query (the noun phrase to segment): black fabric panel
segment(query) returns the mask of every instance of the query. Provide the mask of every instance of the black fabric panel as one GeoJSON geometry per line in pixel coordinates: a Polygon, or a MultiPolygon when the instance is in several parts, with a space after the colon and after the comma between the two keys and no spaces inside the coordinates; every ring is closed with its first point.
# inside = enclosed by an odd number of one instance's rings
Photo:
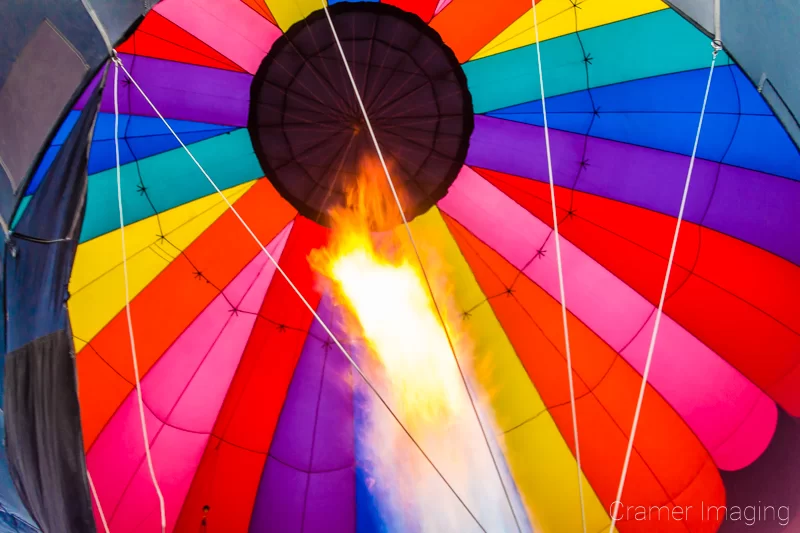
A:
{"type": "MultiPolygon", "coordinates": [[[[328,9],[337,32],[405,213],[409,220],[427,211],[444,196],[463,166],[474,125],[472,103],[465,76],[454,53],[420,17],[388,4],[375,2],[338,2],[328,9]]],[[[329,211],[346,203],[345,198],[366,174],[379,171],[375,148],[324,11],[319,9],[291,27],[272,47],[262,62],[252,82],[248,128],[254,149],[265,175],[280,194],[303,215],[322,224],[330,224],[329,211]]],[[[376,230],[389,229],[397,220],[374,221],[376,230]]]]}
{"type": "Polygon", "coordinates": [[[49,533],[94,533],[95,528],[86,475],[79,407],[76,392],[76,380],[74,356],[71,339],[66,330],[60,330],[31,342],[7,355],[5,364],[6,406],[5,415],[7,451],[11,475],[21,499],[43,531],[49,533]]]}
{"type": "Polygon", "coordinates": [[[779,408],[778,422],[774,437],[765,451],[755,462],[743,469],[736,471],[720,471],[726,491],[726,504],[729,510],[735,507],[743,510],[741,516],[726,520],[720,528],[718,533],[775,533],[800,531],[800,455],[798,447],[800,443],[800,421],[779,408]],[[745,515],[752,517],[754,513],[758,516],[759,509],[765,512],[755,520],[748,520],[745,515]],[[772,505],[772,509],[765,508],[772,505]],[[748,506],[752,507],[745,511],[748,506]]]}

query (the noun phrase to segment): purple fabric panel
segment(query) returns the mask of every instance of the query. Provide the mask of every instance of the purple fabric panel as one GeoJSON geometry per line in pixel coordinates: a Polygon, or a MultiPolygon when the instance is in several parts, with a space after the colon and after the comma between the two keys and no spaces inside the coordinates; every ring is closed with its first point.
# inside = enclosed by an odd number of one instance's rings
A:
{"type": "MultiPolygon", "coordinates": [[[[154,104],[165,117],[169,118],[235,126],[246,126],[249,107],[250,87],[252,76],[248,74],[139,56],[120,54],[123,63],[154,104]]],[[[157,116],[133,85],[126,82],[121,71],[120,76],[119,98],[120,112],[146,116],[157,116]]],[[[104,92],[100,111],[113,113],[113,73],[109,73],[109,90],[104,92]]],[[[75,109],[82,109],[85,102],[85,95],[76,104],[75,109]]],[[[96,84],[100,78],[95,78],[91,84],[96,84]]]]}
{"type": "Polygon", "coordinates": [[[355,470],[352,465],[344,469],[320,474],[312,474],[308,490],[305,519],[303,533],[355,533],[355,470]]]}
{"type": "MultiPolygon", "coordinates": [[[[296,368],[275,433],[256,499],[250,525],[250,533],[310,531],[352,532],[355,528],[355,487],[352,379],[350,365],[335,345],[326,342],[327,335],[318,323],[314,321],[296,368]]],[[[317,311],[327,324],[333,324],[330,301],[324,297],[317,311]]],[[[332,330],[340,337],[336,327],[332,330]]]]}
{"type": "MultiPolygon", "coordinates": [[[[270,449],[270,455],[282,462],[302,471],[310,471],[312,448],[315,444],[314,439],[314,430],[318,413],[318,406],[322,408],[320,391],[326,357],[324,346],[321,340],[326,333],[315,322],[312,326],[293,376],[270,449]]],[[[320,316],[324,318],[330,314],[320,307],[320,316]]]]}
{"type": "MultiPolygon", "coordinates": [[[[800,216],[793,214],[800,203],[800,184],[784,178],[698,159],[695,163],[685,214],[686,219],[754,244],[800,265],[800,247],[796,237],[800,231],[800,216]]],[[[646,208],[673,216],[677,216],[689,162],[688,156],[550,129],[555,184],[646,208]],[[585,162],[584,168],[580,169],[582,157],[585,162]]],[[[548,177],[543,128],[484,116],[475,116],[475,126],[466,163],[471,166],[480,167],[547,182],[548,177]]]]}
{"type": "Polygon", "coordinates": [[[268,457],[262,477],[249,528],[249,533],[298,533],[302,531],[303,514],[306,496],[306,488],[309,475],[281,463],[272,457],[268,457]]]}
{"type": "MultiPolygon", "coordinates": [[[[352,382],[352,366],[336,346],[332,345],[329,349],[324,371],[316,429],[315,444],[313,451],[312,471],[317,472],[334,470],[353,466],[355,462],[354,451],[353,401],[352,382]]],[[[337,334],[338,339],[343,336],[337,334]]]]}

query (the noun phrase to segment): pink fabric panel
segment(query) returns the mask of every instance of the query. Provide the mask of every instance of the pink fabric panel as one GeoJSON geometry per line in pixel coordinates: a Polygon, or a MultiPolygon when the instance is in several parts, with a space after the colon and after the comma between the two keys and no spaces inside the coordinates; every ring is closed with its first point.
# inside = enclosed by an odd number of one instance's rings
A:
{"type": "MultiPolygon", "coordinates": [[[[164,425],[151,448],[155,469],[165,501],[166,509],[167,531],[172,531],[207,443],[208,435],[183,431],[164,425]]],[[[110,530],[116,533],[125,533],[154,532],[160,531],[160,508],[150,475],[146,460],[142,460],[121,502],[109,524],[110,530]]]]}
{"type": "MultiPolygon", "coordinates": [[[[777,418],[777,407],[768,397],[725,361],[667,316],[662,316],[649,382],[685,420],[711,454],[719,468],[734,470],[750,464],[766,447],[773,434],[777,418]]],[[[441,209],[498,252],[560,302],[555,248],[550,228],[469,168],[465,166],[448,194],[438,205],[441,209]],[[539,247],[544,247],[546,254],[528,264],[539,247]]],[[[643,369],[652,328],[653,306],[637,293],[572,244],[562,238],[561,246],[567,305],[569,310],[602,338],[641,373],[643,369]]]]}
{"type": "Polygon", "coordinates": [[[451,0],[440,0],[435,10],[435,14],[437,14],[441,11],[448,5],[453,1],[451,0]]]}
{"type": "Polygon", "coordinates": [[[166,0],[157,4],[153,9],[177,25],[200,39],[250,73],[255,73],[261,62],[276,39],[282,35],[282,31],[239,0],[166,0]]]}
{"type": "MultiPolygon", "coordinates": [[[[124,401],[93,445],[87,457],[87,469],[91,474],[99,499],[107,520],[110,520],[131,478],[138,469],[140,462],[145,456],[140,419],[135,390],[124,401]]],[[[163,425],[145,408],[145,418],[151,443],[163,425]]],[[[101,524],[95,508],[96,524],[101,524]]]]}
{"type": "MultiPolygon", "coordinates": [[[[156,474],[167,505],[168,531],[173,527],[203,453],[210,432],[256,320],[256,315],[244,312],[232,313],[229,299],[241,311],[257,312],[275,273],[275,266],[260,252],[205,310],[204,310],[160,359],[142,381],[146,420],[156,474]]],[[[141,431],[137,398],[135,389],[128,396],[98,437],[87,457],[87,467],[92,474],[99,498],[110,527],[114,532],[141,531],[148,524],[160,525],[158,502],[147,466],[141,431]]],[[[291,223],[266,247],[276,259],[280,256],[292,227],[291,223]]],[[[95,519],[100,522],[95,508],[95,519]]]]}

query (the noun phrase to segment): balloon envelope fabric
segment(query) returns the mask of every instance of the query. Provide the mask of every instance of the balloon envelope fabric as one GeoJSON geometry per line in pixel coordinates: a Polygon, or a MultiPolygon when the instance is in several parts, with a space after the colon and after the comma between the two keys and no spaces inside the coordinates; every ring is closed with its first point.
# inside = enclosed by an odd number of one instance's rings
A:
{"type": "MultiPolygon", "coordinates": [[[[167,531],[424,531],[425,520],[385,512],[378,488],[393,481],[369,478],[370,444],[357,438],[365,420],[364,398],[373,394],[129,79],[121,77],[119,88],[120,163],[131,308],[150,449],[165,503],[167,531]]],[[[490,5],[472,0],[396,0],[329,3],[331,18],[402,197],[417,244],[438,249],[478,368],[476,387],[487,390],[498,443],[495,452],[520,528],[551,532],[582,531],[581,515],[537,61],[531,3],[503,0],[490,5]]],[[[622,504],[666,509],[665,516],[623,516],[619,531],[716,531],[735,526],[732,506],[773,505],[772,515],[755,525],[765,531],[783,519],[779,506],[799,503],[788,462],[769,471],[784,501],[730,500],[738,485],[767,484],[744,475],[784,455],[792,439],[774,437],[793,429],[800,414],[800,215],[800,153],[755,87],[724,50],[718,54],[622,504]],[[702,512],[710,506],[727,506],[728,516],[702,512]]],[[[710,38],[658,0],[542,0],[537,7],[577,411],[586,531],[601,531],[609,526],[711,63],[710,38]]],[[[341,200],[374,148],[321,4],[306,0],[162,0],[117,50],[123,64],[322,320],[334,321],[338,307],[320,287],[307,256],[330,241],[327,209],[341,200]]],[[[159,504],[145,459],[128,332],[116,191],[113,100],[110,86],[105,92],[91,147],[86,212],[69,288],[87,466],[112,532],[160,531],[159,504]]],[[[467,531],[490,519],[480,493],[468,493],[462,507],[443,483],[436,503],[467,531]]],[[[50,147],[55,151],[85,102],[81,99],[50,147]]],[[[488,493],[498,480],[478,480],[488,493]]]]}

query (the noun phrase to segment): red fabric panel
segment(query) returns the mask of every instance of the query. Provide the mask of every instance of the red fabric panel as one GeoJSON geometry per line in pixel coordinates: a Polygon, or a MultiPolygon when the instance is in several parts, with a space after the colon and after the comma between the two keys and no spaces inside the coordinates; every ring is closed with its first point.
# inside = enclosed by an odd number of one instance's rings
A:
{"type": "MultiPolygon", "coordinates": [[[[553,417],[561,434],[574,453],[573,432],[560,304],[488,246],[480,241],[452,219],[443,215],[453,235],[484,293],[492,296],[488,301],[506,333],[527,372],[553,417]],[[507,286],[512,288],[511,294],[505,293],[507,286]]],[[[576,317],[569,315],[576,402],[583,471],[606,509],[614,502],[642,377],[576,317]]],[[[628,506],[679,506],[722,505],[725,501],[724,488],[719,473],[705,449],[688,426],[660,395],[648,385],[622,500],[628,506]]],[[[624,520],[618,524],[622,532],[680,532],[716,532],[717,522],[700,519],[699,512],[692,520],[672,521],[665,512],[663,518],[643,521],[624,520]]]]}
{"type": "Polygon", "coordinates": [[[245,72],[240,67],[212,48],[155,11],[151,10],[131,37],[117,48],[118,52],[162,59],[241,72],[245,72]]]}
{"type": "MultiPolygon", "coordinates": [[[[211,507],[208,517],[207,533],[246,533],[265,461],[288,388],[313,316],[280,274],[276,273],[266,295],[252,333],[214,427],[214,437],[209,442],[184,505],[175,532],[195,533],[200,526],[203,506],[211,507]]],[[[315,290],[316,279],[306,259],[312,249],[325,246],[329,230],[298,216],[278,264],[315,309],[321,297],[315,290]]]]}
{"type": "MultiPolygon", "coordinates": [[[[218,287],[225,287],[258,252],[258,247],[231,211],[226,211],[173,261],[142,291],[131,301],[131,311],[137,335],[136,344],[140,375],[143,379],[147,372],[193,320],[219,295],[218,287]],[[195,274],[198,268],[203,276],[195,274]]],[[[76,356],[84,443],[87,450],[132,388],[134,379],[126,313],[123,308],[76,356]]],[[[278,194],[266,179],[261,179],[235,203],[236,208],[263,242],[269,242],[289,223],[296,213],[278,194]]]]}
{"type": "Polygon", "coordinates": [[[385,0],[385,3],[391,4],[404,10],[418,15],[424,22],[429,22],[433,16],[437,5],[438,5],[438,0],[385,0]]]}
{"type": "Polygon", "coordinates": [[[274,18],[266,4],[265,0],[242,0],[244,3],[260,14],[266,19],[272,23],[277,26],[277,24],[274,18]]]}
{"type": "Polygon", "coordinates": [[[450,4],[431,20],[430,24],[441,36],[443,40],[454,52],[459,61],[463,63],[467,61],[493,39],[514,22],[532,8],[531,0],[505,0],[501,8],[488,3],[484,0],[453,0],[450,4]]]}
{"type": "MultiPolygon", "coordinates": [[[[759,386],[792,415],[800,416],[800,397],[795,391],[800,390],[800,315],[795,309],[800,298],[800,267],[757,247],[716,231],[683,220],[664,310],[667,314],[759,386]]],[[[677,218],[598,196],[557,187],[556,202],[558,207],[560,233],[655,305],[658,304],[677,218]]],[[[549,184],[483,169],[474,169],[542,221],[552,226],[549,184]]]]}

